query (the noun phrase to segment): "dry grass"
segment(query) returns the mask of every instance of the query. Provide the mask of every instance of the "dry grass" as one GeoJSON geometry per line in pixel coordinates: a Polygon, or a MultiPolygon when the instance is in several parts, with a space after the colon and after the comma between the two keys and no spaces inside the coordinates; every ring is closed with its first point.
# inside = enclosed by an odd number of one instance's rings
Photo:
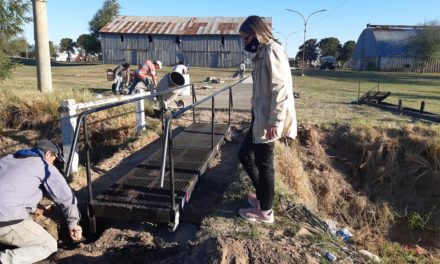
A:
{"type": "Polygon", "coordinates": [[[310,180],[307,174],[304,170],[302,165],[303,165],[299,157],[299,151],[296,144],[292,146],[288,146],[283,144],[277,144],[276,153],[275,159],[276,163],[275,165],[277,173],[277,179],[279,179],[284,183],[288,185],[290,190],[293,190],[293,193],[298,197],[298,201],[308,205],[310,207],[315,210],[317,205],[317,198],[311,188],[310,180]]]}
{"type": "Polygon", "coordinates": [[[405,212],[416,212],[426,219],[426,228],[439,229],[440,217],[436,210],[437,201],[433,198],[440,187],[439,168],[440,153],[438,141],[440,137],[439,130],[410,125],[401,128],[364,126],[336,126],[331,130],[324,130],[317,127],[307,125],[300,127],[298,140],[289,147],[283,146],[278,147],[276,163],[276,171],[289,186],[300,202],[305,202],[309,207],[317,210],[321,216],[337,220],[343,226],[349,226],[355,230],[356,243],[377,252],[386,241],[386,234],[405,220],[405,212]]]}

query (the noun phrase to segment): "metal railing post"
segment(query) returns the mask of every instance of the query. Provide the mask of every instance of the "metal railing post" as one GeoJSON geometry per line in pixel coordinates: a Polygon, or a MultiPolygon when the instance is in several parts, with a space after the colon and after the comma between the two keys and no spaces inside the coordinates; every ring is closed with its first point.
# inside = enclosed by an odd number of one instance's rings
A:
{"type": "MultiPolygon", "coordinates": [[[[191,84],[192,96],[192,103],[194,104],[196,101],[197,100],[196,97],[194,84],[191,84]]],[[[195,123],[195,107],[191,110],[194,110],[192,111],[193,113],[193,123],[195,123]]]]}
{"type": "Polygon", "coordinates": [[[228,115],[228,125],[231,125],[231,114],[233,106],[232,93],[232,87],[229,87],[229,100],[228,115]]]}
{"type": "Polygon", "coordinates": [[[211,149],[214,149],[214,114],[215,116],[214,112],[215,102],[215,97],[212,97],[212,101],[211,116],[211,149]]]}
{"type": "Polygon", "coordinates": [[[171,122],[171,118],[170,120],[170,124],[168,127],[169,131],[168,136],[169,145],[168,143],[169,166],[169,170],[170,190],[170,195],[172,208],[174,211],[175,205],[175,199],[174,195],[175,191],[175,185],[174,178],[175,180],[174,169],[173,152],[172,135],[172,131],[171,122]]]}
{"type": "Polygon", "coordinates": [[[162,163],[161,170],[160,187],[163,188],[164,184],[164,179],[166,164],[166,159],[168,147],[168,143],[169,143],[168,139],[170,130],[169,128],[170,124],[170,121],[169,116],[167,119],[166,117],[164,131],[165,133],[163,137],[163,144],[164,144],[163,148],[162,163]]]}
{"type": "Polygon", "coordinates": [[[84,137],[85,146],[86,154],[86,169],[87,179],[88,197],[88,201],[87,214],[88,214],[90,230],[92,234],[96,234],[96,221],[93,210],[93,199],[92,182],[91,175],[90,154],[90,145],[88,136],[87,117],[86,115],[83,119],[84,137]]]}

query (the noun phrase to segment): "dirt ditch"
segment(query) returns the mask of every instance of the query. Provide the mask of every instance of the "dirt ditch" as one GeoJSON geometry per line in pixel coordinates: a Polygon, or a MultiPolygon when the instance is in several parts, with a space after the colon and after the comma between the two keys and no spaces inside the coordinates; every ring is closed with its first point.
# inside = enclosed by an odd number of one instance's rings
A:
{"type": "MultiPolygon", "coordinates": [[[[349,227],[353,234],[353,244],[380,255],[383,246],[391,240],[404,245],[425,247],[424,257],[437,259],[440,243],[438,231],[440,216],[437,208],[440,179],[440,146],[438,142],[439,135],[431,130],[408,126],[400,129],[386,128],[336,126],[324,129],[313,125],[300,126],[298,139],[290,143],[289,147],[278,148],[276,162],[277,179],[285,182],[297,201],[305,204],[322,219],[332,219],[340,225],[349,227]]],[[[242,222],[237,220],[236,211],[241,203],[224,205],[225,193],[233,182],[238,180],[235,176],[239,168],[236,156],[242,137],[241,132],[250,118],[249,113],[240,113],[234,119],[234,131],[232,141],[226,143],[206,174],[201,178],[186,209],[181,218],[181,226],[176,233],[171,234],[151,224],[108,220],[99,222],[100,236],[78,245],[69,244],[65,234],[64,227],[56,211],[49,211],[46,215],[36,220],[49,230],[60,241],[60,250],[42,263],[266,263],[316,263],[321,260],[307,247],[297,227],[289,227],[278,208],[278,224],[273,227],[253,227],[259,231],[249,236],[236,235],[234,230],[240,230],[242,222]],[[208,219],[220,211],[226,211],[225,222],[208,219]],[[211,228],[217,230],[207,237],[205,232],[211,228]],[[202,225],[205,233],[199,234],[202,225]]],[[[137,162],[157,148],[157,135],[151,134],[121,150],[93,167],[93,176],[97,192],[110,184],[130,169],[137,162]]],[[[80,200],[86,200],[85,180],[80,177],[72,179],[71,186],[75,189],[80,200]]],[[[190,124],[192,116],[180,118],[180,125],[190,124]]],[[[200,114],[202,119],[210,115],[208,111],[200,114]]]]}

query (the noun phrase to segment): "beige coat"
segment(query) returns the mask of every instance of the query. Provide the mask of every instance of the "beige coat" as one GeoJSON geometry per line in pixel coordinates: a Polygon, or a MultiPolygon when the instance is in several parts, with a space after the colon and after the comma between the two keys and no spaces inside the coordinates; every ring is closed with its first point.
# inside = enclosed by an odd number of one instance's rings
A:
{"type": "Polygon", "coordinates": [[[254,65],[254,69],[252,73],[253,83],[253,89],[252,106],[255,117],[253,128],[254,143],[266,143],[274,141],[279,138],[286,137],[294,139],[297,135],[297,124],[292,85],[292,79],[291,72],[287,57],[282,48],[277,42],[272,40],[267,43],[260,45],[255,57],[253,59],[254,65]],[[270,126],[276,126],[278,138],[270,140],[265,137],[266,129],[270,126]]]}

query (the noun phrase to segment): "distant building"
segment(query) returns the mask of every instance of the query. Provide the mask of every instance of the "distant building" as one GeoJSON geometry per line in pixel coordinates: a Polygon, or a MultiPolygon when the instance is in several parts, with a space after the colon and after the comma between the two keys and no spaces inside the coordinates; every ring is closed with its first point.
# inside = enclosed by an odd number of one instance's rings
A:
{"type": "MultiPolygon", "coordinates": [[[[388,25],[372,25],[368,24],[366,29],[364,29],[359,38],[352,56],[353,60],[353,70],[390,71],[394,71],[415,72],[421,70],[409,49],[408,43],[411,38],[417,35],[417,31],[421,30],[420,27],[414,26],[388,25]]],[[[425,68],[425,72],[440,72],[440,63],[436,62],[432,62],[425,68]]]]}
{"type": "MultiPolygon", "coordinates": [[[[239,34],[239,27],[246,18],[242,17],[151,17],[129,16],[119,16],[100,29],[103,63],[116,64],[125,61],[135,65],[141,63],[146,59],[159,60],[165,65],[173,65],[180,61],[196,67],[235,67],[242,61],[254,56],[244,51],[243,44],[239,34]]],[[[272,18],[265,18],[266,22],[272,27],[272,18]]]]}
{"type": "MultiPolygon", "coordinates": [[[[57,54],[55,58],[55,61],[60,61],[64,62],[68,61],[68,52],[66,51],[61,52],[59,47],[57,47],[57,54]]],[[[79,58],[81,53],[79,49],[77,47],[73,47],[73,52],[70,52],[70,60],[73,61],[77,61],[79,58]]]]}

